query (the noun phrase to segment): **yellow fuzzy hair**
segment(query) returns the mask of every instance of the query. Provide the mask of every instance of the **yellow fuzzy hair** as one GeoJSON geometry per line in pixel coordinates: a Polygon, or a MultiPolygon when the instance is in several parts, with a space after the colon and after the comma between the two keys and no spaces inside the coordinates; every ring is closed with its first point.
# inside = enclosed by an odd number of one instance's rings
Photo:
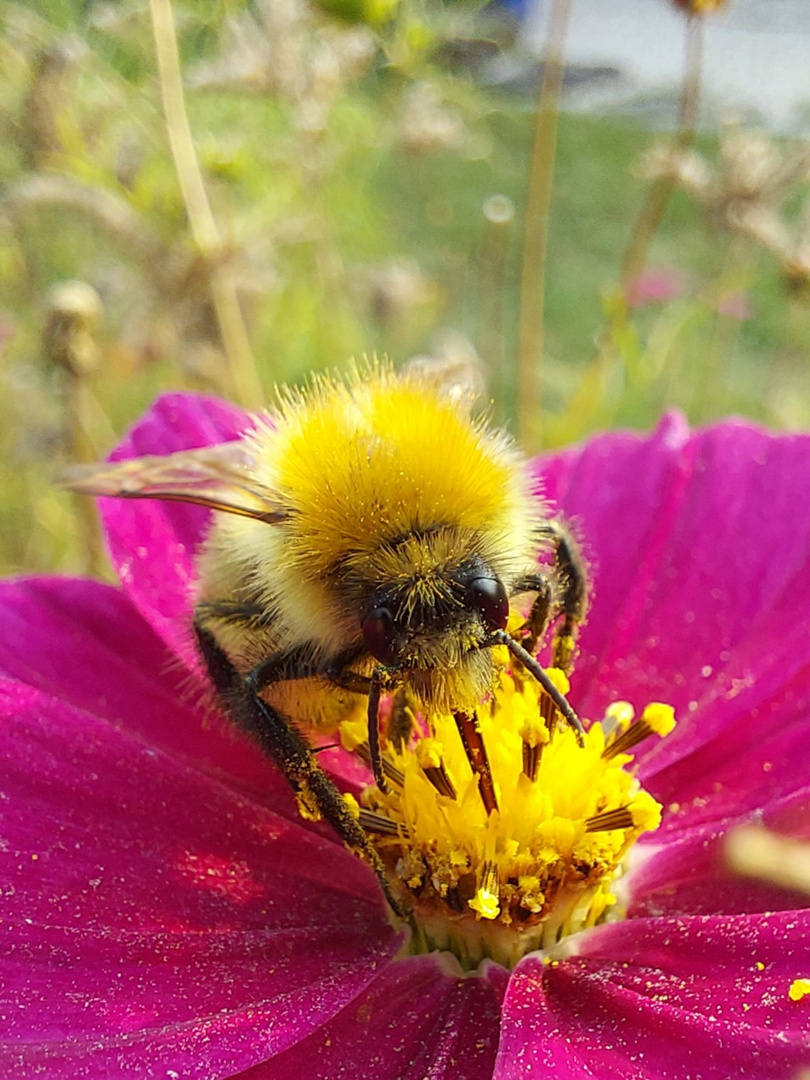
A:
{"type": "Polygon", "coordinates": [[[306,568],[307,576],[327,575],[346,559],[360,559],[377,551],[384,541],[443,523],[492,537],[496,546],[526,537],[514,536],[516,514],[523,519],[526,511],[525,485],[516,454],[504,436],[471,419],[456,402],[436,394],[419,379],[397,376],[382,367],[344,382],[320,378],[308,393],[285,395],[273,426],[264,426],[254,435],[258,478],[275,491],[281,504],[293,514],[285,529],[288,543],[287,560],[306,568]]]}
{"type": "MultiPolygon", "coordinates": [[[[417,375],[403,376],[377,364],[344,380],[318,377],[307,391],[283,393],[278,410],[248,436],[253,464],[252,487],[273,493],[273,504],[287,513],[283,522],[271,524],[232,515],[217,516],[201,566],[201,600],[214,602],[227,598],[255,603],[269,616],[264,631],[251,633],[222,631],[223,644],[243,671],[275,651],[306,646],[314,657],[331,658],[362,642],[360,627],[365,604],[377,588],[395,588],[418,633],[418,608],[451,591],[454,571],[471,559],[479,559],[507,586],[536,567],[537,529],[544,506],[529,495],[524,461],[504,434],[469,416],[469,410],[417,375]]],[[[488,658],[467,655],[472,644],[461,630],[455,638],[420,641],[422,666],[436,653],[434,674],[423,676],[438,688],[447,684],[446,698],[484,692],[488,658]]],[[[291,688],[280,696],[298,697],[298,688],[291,688]]]]}

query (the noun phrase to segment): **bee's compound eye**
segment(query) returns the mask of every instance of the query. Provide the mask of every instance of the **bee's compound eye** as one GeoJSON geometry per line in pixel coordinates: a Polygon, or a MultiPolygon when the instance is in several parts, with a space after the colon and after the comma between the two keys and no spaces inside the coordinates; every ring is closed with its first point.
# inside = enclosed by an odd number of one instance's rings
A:
{"type": "Polygon", "coordinates": [[[505,586],[498,577],[482,577],[473,579],[468,586],[468,606],[479,613],[487,630],[492,631],[506,628],[509,614],[509,602],[505,586]]]}
{"type": "Polygon", "coordinates": [[[382,607],[374,609],[363,621],[361,628],[365,643],[372,656],[383,664],[393,664],[396,659],[396,643],[397,635],[393,616],[387,608],[382,607]]]}

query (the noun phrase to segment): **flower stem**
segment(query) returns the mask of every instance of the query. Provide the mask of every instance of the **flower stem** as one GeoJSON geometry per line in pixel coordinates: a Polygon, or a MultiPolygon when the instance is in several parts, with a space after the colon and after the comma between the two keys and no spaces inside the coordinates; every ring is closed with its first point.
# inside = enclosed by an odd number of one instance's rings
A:
{"type": "Polygon", "coordinates": [[[244,406],[258,406],[262,399],[261,386],[233,280],[226,267],[222,265],[222,245],[217,226],[209,203],[194,146],[184,100],[176,32],[170,0],[149,0],[156,51],[160,88],[172,156],[193,239],[201,256],[210,264],[210,285],[214,309],[237,400],[244,406]]]}
{"type": "MultiPolygon", "coordinates": [[[[650,188],[644,203],[636,219],[621,265],[621,281],[622,293],[626,298],[628,286],[644,268],[652,241],[672,196],[676,180],[674,171],[670,170],[656,179],[650,188]]],[[[687,18],[685,67],[676,137],[673,144],[673,154],[680,154],[693,143],[697,124],[703,52],[703,20],[699,15],[689,14],[687,18]]]]}
{"type": "Polygon", "coordinates": [[[538,442],[540,431],[539,371],[542,362],[545,276],[549,215],[557,137],[559,102],[563,76],[563,55],[565,38],[572,0],[554,0],[544,56],[544,70],[537,106],[534,137],[525,216],[520,296],[518,359],[518,392],[517,411],[519,436],[525,447],[530,439],[538,442]]]}
{"type": "MultiPolygon", "coordinates": [[[[103,316],[103,307],[99,296],[91,286],[81,281],[60,282],[52,288],[47,299],[47,316],[43,328],[41,346],[43,359],[58,375],[59,396],[62,414],[63,444],[68,461],[72,463],[88,463],[99,459],[100,451],[93,438],[93,415],[99,411],[91,389],[91,378],[100,361],[100,352],[96,339],[96,331],[103,316]]],[[[86,495],[76,494],[74,501],[83,571],[94,577],[102,577],[106,566],[96,503],[86,495]]]]}

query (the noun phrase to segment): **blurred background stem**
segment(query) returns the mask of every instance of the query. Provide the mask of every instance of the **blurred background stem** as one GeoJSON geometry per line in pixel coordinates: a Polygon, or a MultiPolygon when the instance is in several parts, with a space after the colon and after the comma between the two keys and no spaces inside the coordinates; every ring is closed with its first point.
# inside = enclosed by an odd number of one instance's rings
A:
{"type": "Polygon", "coordinates": [[[538,101],[524,222],[518,345],[517,410],[518,437],[525,449],[529,450],[537,446],[541,439],[541,407],[539,383],[543,352],[545,273],[549,217],[557,138],[559,103],[564,71],[564,46],[572,0],[554,0],[543,60],[543,74],[538,101]]]}
{"type": "MultiPolygon", "coordinates": [[[[49,294],[41,342],[41,352],[44,363],[56,376],[61,414],[61,449],[68,463],[88,463],[100,459],[101,450],[94,437],[94,414],[98,411],[91,384],[94,373],[98,371],[101,355],[95,336],[103,317],[102,302],[96,290],[84,281],[65,281],[53,287],[49,294]]],[[[95,499],[77,493],[74,497],[78,546],[81,571],[97,577],[102,575],[105,565],[104,551],[95,499]]]]}
{"type": "MultiPolygon", "coordinates": [[[[673,170],[654,181],[635,220],[629,241],[622,260],[620,275],[621,288],[625,300],[630,285],[643,270],[647,262],[650,246],[668,206],[676,184],[676,176],[673,170]]],[[[690,13],[686,18],[685,63],[677,131],[672,148],[673,156],[682,153],[692,144],[696,132],[699,108],[704,35],[703,19],[702,15],[690,13]]]]}
{"type": "Polygon", "coordinates": [[[223,251],[218,229],[208,199],[194,146],[185,105],[177,41],[171,0],[150,0],[150,4],[161,94],[172,155],[189,223],[196,247],[209,268],[212,300],[236,401],[248,408],[258,408],[262,401],[262,391],[248,336],[231,273],[223,261],[223,251]]]}

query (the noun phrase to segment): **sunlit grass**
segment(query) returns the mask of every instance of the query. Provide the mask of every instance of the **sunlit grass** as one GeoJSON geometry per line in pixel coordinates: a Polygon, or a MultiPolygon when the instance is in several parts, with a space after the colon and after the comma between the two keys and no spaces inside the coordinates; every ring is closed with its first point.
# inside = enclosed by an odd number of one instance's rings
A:
{"type": "MultiPolygon", "coordinates": [[[[437,331],[447,327],[465,334],[487,365],[496,418],[515,427],[517,339],[522,227],[534,118],[531,99],[490,90],[432,60],[429,43],[440,41],[445,10],[436,8],[432,25],[406,5],[391,28],[375,31],[309,16],[290,44],[310,56],[328,40],[339,50],[364,44],[372,51],[351,70],[293,92],[288,86],[199,86],[200,65],[217,57],[226,15],[244,15],[245,5],[175,4],[191,131],[220,237],[220,259],[235,282],[264,389],[364,353],[389,354],[396,363],[431,348],[437,331]],[[499,226],[487,221],[483,206],[495,194],[515,209],[499,226]]],[[[0,329],[3,339],[0,452],[8,467],[3,486],[0,569],[79,568],[81,559],[70,502],[49,484],[65,448],[65,420],[59,374],[47,368],[40,346],[47,292],[58,281],[77,277],[95,286],[104,304],[100,366],[91,379],[90,441],[102,454],[159,390],[178,387],[229,392],[208,291],[212,266],[195,255],[166,134],[145,5],[82,6],[55,2],[35,5],[5,4],[0,117],[0,329]],[[49,84],[37,75],[44,55],[66,47],[65,69],[49,84]]],[[[546,444],[560,443],[609,425],[650,426],[665,407],[681,406],[695,423],[738,411],[775,425],[810,424],[810,407],[803,392],[810,328],[803,292],[788,289],[776,260],[748,240],[726,232],[677,189],[650,246],[647,266],[677,276],[676,296],[633,310],[619,337],[613,311],[622,258],[647,186],[634,167],[655,136],[637,122],[564,113],[560,119],[549,236],[541,387],[546,444]]],[[[712,159],[717,142],[704,134],[696,146],[712,159]]],[[[803,212],[799,196],[789,203],[795,222],[803,212]]]]}

